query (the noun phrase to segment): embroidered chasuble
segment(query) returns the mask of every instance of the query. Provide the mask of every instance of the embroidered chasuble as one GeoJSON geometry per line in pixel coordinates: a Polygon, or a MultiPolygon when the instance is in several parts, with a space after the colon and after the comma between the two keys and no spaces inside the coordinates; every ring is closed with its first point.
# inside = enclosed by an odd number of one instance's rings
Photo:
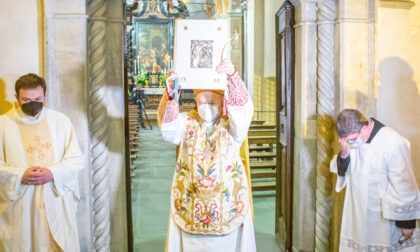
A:
{"type": "Polygon", "coordinates": [[[187,119],[187,129],[177,162],[172,191],[172,216],[181,229],[188,233],[195,234],[204,234],[223,235],[231,232],[243,223],[249,209],[249,193],[248,182],[243,164],[239,154],[240,146],[234,143],[230,134],[227,120],[222,119],[219,123],[209,130],[201,125],[195,117],[191,116],[187,119]]]}
{"type": "MultiPolygon", "coordinates": [[[[31,125],[26,125],[20,124],[19,127],[22,143],[24,150],[28,167],[41,167],[43,168],[51,166],[54,162],[54,152],[50,132],[46,119],[44,117],[39,124],[31,125]]],[[[44,185],[34,186],[32,209],[32,224],[31,222],[32,230],[32,252],[52,251],[57,252],[62,250],[57,244],[52,236],[49,228],[45,210],[44,189],[44,185]]]]}
{"type": "Polygon", "coordinates": [[[27,116],[23,113],[19,105],[15,104],[13,108],[5,115],[0,116],[0,252],[54,252],[67,251],[76,252],[80,251],[78,236],[76,215],[77,203],[80,199],[78,175],[85,165],[83,156],[79,148],[76,136],[70,121],[64,114],[44,107],[39,116],[35,118],[27,116]],[[39,186],[22,184],[22,177],[27,168],[38,166],[49,169],[53,176],[53,181],[39,186]]]}

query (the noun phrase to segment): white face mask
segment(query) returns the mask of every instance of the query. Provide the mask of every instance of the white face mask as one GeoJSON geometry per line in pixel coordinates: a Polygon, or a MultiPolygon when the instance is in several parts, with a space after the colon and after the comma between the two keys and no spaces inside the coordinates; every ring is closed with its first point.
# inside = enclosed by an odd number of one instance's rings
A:
{"type": "Polygon", "coordinates": [[[213,122],[217,117],[219,112],[217,106],[208,104],[201,104],[198,108],[198,113],[201,119],[205,121],[206,122],[213,122]]]}
{"type": "Polygon", "coordinates": [[[357,149],[358,148],[362,147],[365,143],[364,141],[359,138],[355,139],[357,140],[349,140],[347,141],[351,148],[357,149]]]}

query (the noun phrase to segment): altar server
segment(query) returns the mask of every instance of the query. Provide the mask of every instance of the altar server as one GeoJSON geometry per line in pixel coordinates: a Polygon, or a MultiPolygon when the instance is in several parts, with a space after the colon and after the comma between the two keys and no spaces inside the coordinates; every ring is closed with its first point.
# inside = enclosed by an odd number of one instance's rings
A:
{"type": "Polygon", "coordinates": [[[339,114],[336,124],[336,130],[340,138],[341,150],[339,154],[335,156],[331,162],[330,168],[332,172],[337,174],[336,192],[347,188],[345,197],[340,238],[340,252],[353,251],[420,251],[419,244],[419,234],[416,219],[420,219],[420,195],[414,174],[412,165],[409,141],[390,128],[385,126],[380,122],[372,118],[367,121],[358,110],[346,109],[339,114]]]}

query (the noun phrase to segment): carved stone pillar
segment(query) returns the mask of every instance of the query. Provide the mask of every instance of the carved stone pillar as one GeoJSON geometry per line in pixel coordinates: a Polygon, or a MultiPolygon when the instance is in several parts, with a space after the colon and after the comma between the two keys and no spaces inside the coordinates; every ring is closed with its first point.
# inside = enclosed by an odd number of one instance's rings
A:
{"type": "Polygon", "coordinates": [[[87,11],[89,16],[88,31],[88,76],[90,104],[89,109],[91,140],[91,146],[90,150],[91,158],[92,182],[93,227],[94,247],[94,251],[110,251],[110,215],[108,177],[108,159],[107,136],[107,108],[104,103],[107,85],[106,80],[106,68],[105,64],[106,60],[105,47],[106,24],[105,21],[106,2],[103,0],[89,0],[87,3],[87,11]]]}
{"type": "Polygon", "coordinates": [[[88,115],[88,85],[86,72],[87,62],[87,26],[88,16],[86,15],[85,0],[60,1],[52,0],[42,0],[37,2],[43,5],[45,15],[44,20],[45,42],[45,78],[48,86],[47,105],[48,107],[59,111],[67,115],[72,123],[81,149],[85,155],[85,168],[79,173],[79,182],[81,197],[78,207],[77,217],[78,227],[78,233],[81,251],[93,251],[92,233],[91,178],[90,162],[89,158],[90,142],[90,137],[88,115]]]}
{"type": "MultiPolygon", "coordinates": [[[[337,18],[335,28],[335,46],[336,50],[335,67],[335,116],[344,108],[352,108],[357,109],[368,116],[374,116],[376,112],[376,104],[375,69],[375,15],[375,6],[378,1],[364,0],[357,1],[351,0],[341,0],[337,2],[337,18]]],[[[332,191],[333,199],[333,204],[331,208],[330,241],[330,251],[338,251],[339,247],[339,235],[341,227],[345,190],[338,193],[332,191]]],[[[340,149],[338,142],[336,141],[334,153],[338,153],[340,149]]],[[[337,176],[333,176],[334,181],[337,176]]]]}
{"type": "Polygon", "coordinates": [[[293,208],[294,212],[293,217],[293,251],[314,251],[315,213],[315,179],[316,155],[316,120],[317,50],[317,26],[316,21],[317,7],[315,2],[293,0],[295,21],[294,30],[295,38],[294,51],[295,65],[294,80],[295,90],[295,102],[294,106],[295,110],[294,121],[295,132],[294,141],[294,163],[293,186],[293,208]]]}
{"type": "Polygon", "coordinates": [[[322,252],[329,251],[330,218],[331,211],[331,177],[329,169],[329,165],[332,154],[332,148],[331,144],[333,139],[334,121],[333,122],[334,110],[334,35],[335,13],[335,1],[324,1],[318,3],[318,14],[317,18],[318,28],[318,70],[317,93],[317,145],[316,186],[315,245],[315,251],[322,252]]]}

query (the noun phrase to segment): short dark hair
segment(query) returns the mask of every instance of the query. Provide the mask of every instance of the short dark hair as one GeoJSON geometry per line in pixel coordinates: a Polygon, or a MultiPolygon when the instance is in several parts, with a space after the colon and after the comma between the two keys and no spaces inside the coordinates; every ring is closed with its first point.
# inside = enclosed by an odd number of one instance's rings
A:
{"type": "Polygon", "coordinates": [[[353,133],[358,133],[360,132],[362,127],[368,125],[368,121],[363,115],[360,111],[353,109],[343,109],[338,116],[336,123],[336,130],[338,135],[342,138],[347,136],[353,133]]]}
{"type": "Polygon", "coordinates": [[[19,95],[19,90],[22,89],[31,89],[36,88],[40,86],[43,88],[44,94],[46,93],[46,84],[45,80],[41,77],[35,74],[31,73],[30,73],[20,77],[16,82],[15,85],[15,90],[17,95],[19,95]]]}

